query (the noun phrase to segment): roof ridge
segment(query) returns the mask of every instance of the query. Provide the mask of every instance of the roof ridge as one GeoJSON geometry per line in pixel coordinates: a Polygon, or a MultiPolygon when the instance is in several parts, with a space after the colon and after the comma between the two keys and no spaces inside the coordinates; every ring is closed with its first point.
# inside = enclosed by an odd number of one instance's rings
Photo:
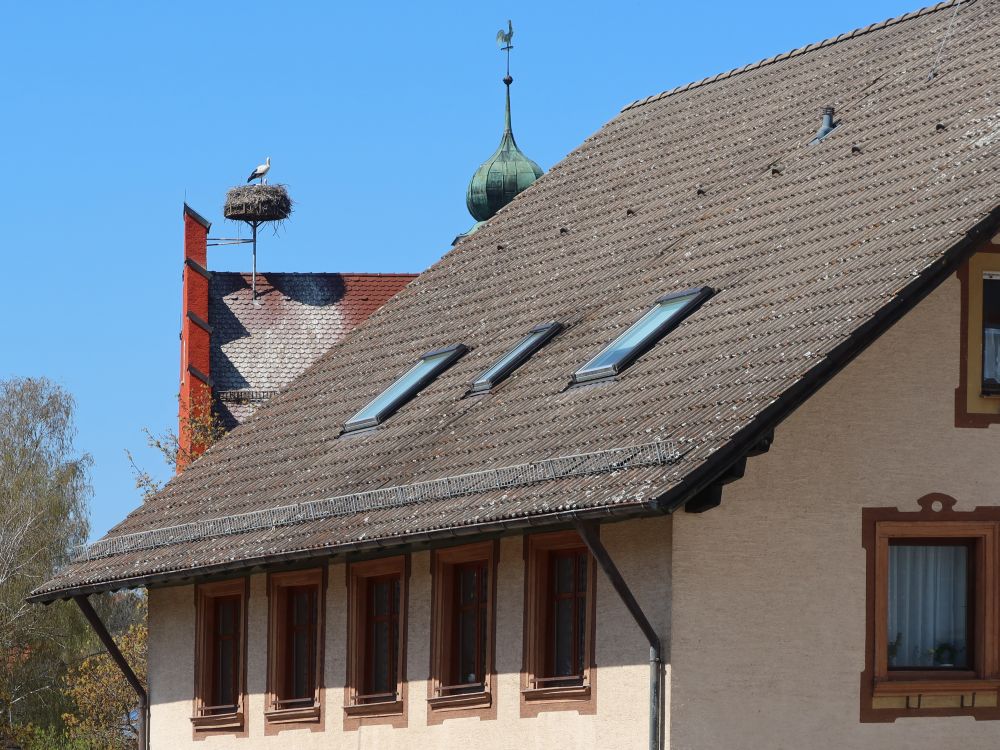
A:
{"type": "Polygon", "coordinates": [[[736,68],[633,101],[623,107],[620,113],[676,94],[696,88],[780,61],[822,48],[903,22],[917,18],[953,6],[972,3],[976,0],[945,0],[934,5],[855,29],[851,31],[752,63],[736,68]]]}
{"type": "MultiPolygon", "coordinates": [[[[290,276],[352,276],[381,277],[415,277],[420,274],[413,272],[307,272],[283,271],[257,271],[257,276],[275,276],[279,275],[290,276]]],[[[212,274],[223,275],[236,275],[247,276],[252,275],[253,271],[213,271],[212,274]]]]}

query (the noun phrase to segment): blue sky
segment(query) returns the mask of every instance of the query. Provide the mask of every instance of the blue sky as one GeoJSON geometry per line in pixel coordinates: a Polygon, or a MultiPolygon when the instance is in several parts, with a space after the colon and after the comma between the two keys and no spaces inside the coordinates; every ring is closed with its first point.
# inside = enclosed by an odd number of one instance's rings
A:
{"type": "MultiPolygon", "coordinates": [[[[265,235],[258,254],[262,271],[421,271],[446,251],[453,236],[471,226],[463,193],[473,171],[494,149],[501,133],[503,60],[493,38],[509,16],[514,21],[513,122],[520,147],[547,170],[629,101],[915,9],[919,0],[842,0],[838,3],[763,2],[490,2],[384,3],[268,2],[72,3],[68,1],[6,5],[0,67],[5,71],[0,133],[4,154],[0,204],[7,207],[2,270],[8,310],[0,377],[45,375],[67,388],[77,398],[78,447],[93,456],[92,537],[98,537],[140,502],[123,450],[130,447],[143,465],[165,478],[170,472],[144,444],[142,427],[160,430],[176,426],[183,200],[214,222],[213,233],[232,236],[238,229],[221,218],[223,195],[269,154],[272,158],[271,182],[287,183],[297,209],[278,237],[265,235]]],[[[248,270],[246,247],[210,249],[211,268],[248,270]]]]}

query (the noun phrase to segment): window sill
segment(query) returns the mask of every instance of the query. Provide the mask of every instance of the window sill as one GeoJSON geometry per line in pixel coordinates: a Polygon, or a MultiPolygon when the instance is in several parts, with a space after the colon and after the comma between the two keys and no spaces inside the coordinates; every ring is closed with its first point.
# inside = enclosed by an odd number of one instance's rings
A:
{"type": "Polygon", "coordinates": [[[198,716],[194,716],[190,719],[195,731],[235,730],[242,731],[244,724],[244,714],[241,712],[222,714],[198,716]]]}
{"type": "Polygon", "coordinates": [[[476,708],[489,708],[492,704],[492,693],[488,692],[467,693],[448,695],[428,698],[427,702],[431,709],[435,711],[443,711],[459,709],[476,708]]]}
{"type": "Polygon", "coordinates": [[[264,716],[266,724],[279,724],[305,722],[318,722],[320,719],[320,708],[317,704],[312,706],[283,709],[279,709],[269,710],[264,712],[264,716]]]}
{"type": "Polygon", "coordinates": [[[954,695],[975,692],[997,691],[1000,687],[1000,680],[995,680],[968,678],[950,679],[932,678],[916,680],[900,680],[896,679],[877,681],[874,687],[874,693],[876,697],[883,696],[932,695],[954,695]]]}
{"type": "Polygon", "coordinates": [[[403,700],[396,700],[394,701],[388,701],[344,706],[344,711],[347,716],[356,717],[374,717],[403,715],[403,700]]]}
{"type": "Polygon", "coordinates": [[[891,680],[875,682],[872,698],[872,708],[877,710],[915,711],[941,709],[963,713],[973,712],[977,709],[995,709],[998,705],[998,691],[1000,680],[934,678],[922,680],[891,680]]]}
{"type": "Polygon", "coordinates": [[[581,686],[529,688],[521,691],[523,699],[528,702],[550,701],[589,700],[591,696],[591,689],[589,685],[579,685],[581,686]]]}

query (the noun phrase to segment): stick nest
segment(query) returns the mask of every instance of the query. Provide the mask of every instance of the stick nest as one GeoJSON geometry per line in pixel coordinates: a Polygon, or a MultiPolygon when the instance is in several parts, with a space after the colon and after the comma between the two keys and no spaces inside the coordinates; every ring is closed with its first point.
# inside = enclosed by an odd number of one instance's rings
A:
{"type": "Polygon", "coordinates": [[[248,184],[231,188],[227,194],[224,209],[224,215],[226,219],[250,222],[263,222],[282,221],[288,218],[292,210],[292,202],[284,185],[276,184],[248,184]]]}

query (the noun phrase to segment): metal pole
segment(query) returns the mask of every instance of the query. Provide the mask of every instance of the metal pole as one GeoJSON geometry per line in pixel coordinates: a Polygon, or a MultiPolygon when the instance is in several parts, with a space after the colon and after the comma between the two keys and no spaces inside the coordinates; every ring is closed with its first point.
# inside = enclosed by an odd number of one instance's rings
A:
{"type": "Polygon", "coordinates": [[[252,297],[253,301],[257,299],[256,284],[256,261],[257,239],[257,222],[251,223],[252,229],[252,297]]]}
{"type": "Polygon", "coordinates": [[[149,706],[147,692],[121,652],[114,640],[93,608],[86,595],[78,595],[73,598],[96,634],[125,678],[137,695],[139,700],[138,732],[138,750],[148,750],[148,722],[149,706]]]}
{"type": "Polygon", "coordinates": [[[650,647],[649,712],[649,729],[648,744],[649,750],[659,750],[662,746],[661,710],[663,674],[661,657],[662,653],[662,645],[659,637],[624,580],[596,532],[597,524],[574,519],[574,525],[591,554],[602,569],[615,590],[647,639],[650,647]]]}

